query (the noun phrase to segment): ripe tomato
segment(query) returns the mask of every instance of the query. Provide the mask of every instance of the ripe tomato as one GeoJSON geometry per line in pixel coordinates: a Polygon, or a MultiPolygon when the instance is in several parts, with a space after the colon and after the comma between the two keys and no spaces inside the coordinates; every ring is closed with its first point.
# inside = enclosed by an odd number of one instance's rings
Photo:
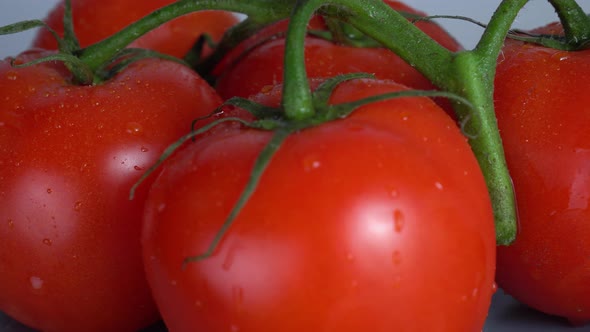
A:
{"type": "MultiPolygon", "coordinates": [[[[263,175],[257,188],[212,256],[181,268],[184,258],[204,253],[221,226],[247,182],[254,161],[272,133],[227,125],[178,151],[166,164],[151,188],[146,205],[142,242],[148,280],[164,319],[171,332],[190,331],[344,331],[481,331],[492,296],[495,262],[495,244],[493,218],[487,190],[477,163],[466,141],[450,118],[428,98],[404,98],[364,106],[347,118],[295,133],[284,142],[263,175]]],[[[357,80],[341,84],[331,97],[334,104],[403,88],[392,81],[357,80]]],[[[270,95],[259,95],[254,99],[270,105],[278,104],[277,89],[270,95]]]]}
{"type": "MultiPolygon", "coordinates": [[[[363,72],[374,73],[377,78],[391,79],[416,89],[435,89],[430,81],[390,50],[383,48],[364,48],[341,45],[323,39],[312,37],[307,37],[305,47],[307,72],[309,77],[330,77],[339,74],[355,72],[363,72]]],[[[260,91],[266,86],[270,86],[282,82],[283,76],[283,56],[285,48],[285,38],[274,38],[260,44],[260,37],[256,35],[243,43],[250,47],[239,46],[231,52],[227,56],[213,72],[218,78],[215,87],[223,98],[229,98],[234,96],[247,97],[260,91]]],[[[421,29],[448,49],[455,51],[461,49],[460,45],[444,30],[435,23],[422,21],[415,24],[421,29]]],[[[384,1],[394,9],[420,15],[426,15],[398,1],[384,1]]],[[[276,33],[278,28],[272,25],[269,29],[276,33]]],[[[270,34],[264,30],[258,33],[265,36],[270,34]]],[[[320,28],[316,22],[311,26],[316,29],[320,28]]],[[[287,26],[284,22],[281,27],[284,32],[287,26]]]]}
{"type": "MultiPolygon", "coordinates": [[[[133,22],[159,8],[174,2],[173,0],[154,0],[144,1],[122,0],[72,0],[72,8],[74,29],[82,47],[95,43],[113,34],[133,22]]],[[[178,18],[165,24],[136,40],[131,46],[151,49],[182,58],[192,46],[196,39],[203,33],[209,34],[217,41],[226,30],[238,22],[238,18],[230,12],[216,11],[199,11],[178,18]]],[[[64,3],[62,0],[48,15],[45,21],[51,28],[62,34],[63,27],[64,3]]],[[[40,29],[34,41],[32,46],[47,49],[57,49],[57,44],[52,34],[46,29],[40,29]]]]}
{"type": "MultiPolygon", "coordinates": [[[[565,317],[574,322],[590,321],[590,228],[587,223],[590,218],[590,114],[587,106],[590,101],[590,86],[587,82],[587,77],[590,73],[590,51],[563,52],[512,40],[507,40],[498,68],[495,94],[497,117],[506,152],[507,163],[513,179],[517,198],[520,223],[519,233],[513,245],[498,248],[498,282],[506,291],[525,304],[544,312],[565,317]]],[[[562,28],[554,24],[534,32],[543,33],[556,33],[562,28]]]]}
{"type": "MultiPolygon", "coordinates": [[[[144,276],[139,239],[142,213],[147,190],[144,186],[134,201],[128,199],[129,189],[142,174],[142,170],[154,163],[166,146],[189,130],[192,119],[208,113],[220,104],[220,98],[204,81],[188,68],[173,62],[150,59],[135,63],[101,86],[73,86],[68,83],[70,76],[63,66],[54,62],[23,68],[13,68],[7,60],[0,63],[0,144],[0,310],[32,327],[51,332],[84,331],[136,331],[159,318],[144,276]]],[[[37,52],[20,55],[16,62],[28,61],[41,55],[37,52]]]]}

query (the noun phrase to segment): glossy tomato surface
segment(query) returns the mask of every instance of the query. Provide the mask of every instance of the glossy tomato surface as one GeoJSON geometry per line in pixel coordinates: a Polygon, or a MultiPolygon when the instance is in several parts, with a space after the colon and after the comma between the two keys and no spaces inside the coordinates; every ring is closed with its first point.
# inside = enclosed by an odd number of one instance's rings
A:
{"type": "MultiPolygon", "coordinates": [[[[190,130],[191,120],[208,113],[220,104],[220,98],[203,80],[186,67],[173,62],[151,59],[135,63],[101,86],[75,86],[69,83],[70,76],[63,66],[54,62],[22,68],[13,68],[8,60],[0,63],[0,145],[0,309],[25,324],[47,332],[90,331],[135,331],[159,319],[144,275],[139,242],[142,213],[148,187],[141,187],[135,200],[128,200],[129,190],[146,168],[152,165],[166,146],[190,130]]],[[[16,64],[40,57],[39,53],[27,53],[17,57],[16,64]]]]}
{"type": "MultiPolygon", "coordinates": [[[[146,206],[142,240],[147,276],[164,319],[171,332],[192,331],[216,332],[225,331],[263,332],[268,331],[481,331],[493,292],[495,261],[495,241],[492,211],[483,177],[466,141],[452,120],[428,98],[404,98],[364,106],[349,117],[296,133],[286,139],[264,173],[257,188],[212,256],[182,268],[184,258],[205,252],[244,188],[255,160],[272,134],[231,125],[222,127],[181,149],[166,163],[151,189],[146,206]]],[[[338,103],[403,88],[392,81],[358,80],[340,85],[332,96],[332,102],[338,103]]],[[[254,98],[266,104],[277,105],[280,88],[254,98]]]]}
{"type": "MultiPolygon", "coordinates": [[[[72,0],[72,10],[74,29],[82,47],[95,43],[117,32],[131,23],[164,6],[171,4],[174,0],[72,0]]],[[[164,53],[179,57],[183,57],[190,49],[200,34],[207,33],[217,41],[226,30],[238,22],[238,18],[230,12],[216,11],[201,11],[179,17],[151,31],[134,42],[129,46],[152,49],[164,53]]],[[[60,1],[50,12],[44,21],[53,29],[61,35],[63,31],[64,2],[60,1]]],[[[34,41],[32,46],[47,49],[57,49],[57,44],[52,34],[46,29],[40,29],[34,41]]]]}
{"type": "MultiPolygon", "coordinates": [[[[338,44],[321,38],[307,37],[305,46],[306,68],[309,77],[331,77],[339,74],[355,72],[366,72],[374,74],[378,78],[391,79],[416,89],[434,89],[433,85],[415,69],[406,63],[393,52],[384,48],[369,48],[355,47],[338,44]]],[[[264,88],[282,82],[283,78],[283,56],[285,48],[285,37],[269,38],[265,42],[261,42],[260,36],[255,36],[244,42],[249,47],[239,46],[227,55],[226,59],[213,71],[219,76],[215,87],[223,98],[229,98],[234,96],[247,97],[260,91],[264,88]]],[[[459,43],[454,39],[442,28],[434,22],[416,22],[417,26],[442,45],[453,51],[461,49],[459,43]]],[[[426,15],[398,1],[385,1],[388,5],[397,10],[419,15],[426,15]]],[[[313,21],[310,28],[314,29],[323,28],[313,21]]],[[[276,26],[272,26],[267,29],[278,32],[276,26]]],[[[287,30],[287,24],[282,24],[283,32],[287,30]]],[[[267,36],[269,34],[263,30],[259,35],[267,36]]]]}
{"type": "MultiPolygon", "coordinates": [[[[577,324],[590,320],[590,132],[590,108],[590,86],[586,80],[590,72],[590,51],[565,52],[508,40],[499,63],[495,97],[498,121],[504,143],[508,165],[514,181],[520,219],[519,232],[515,243],[511,247],[498,247],[498,283],[509,293],[527,305],[550,314],[566,317],[577,324]]],[[[560,33],[561,27],[554,24],[535,31],[545,33],[560,33]]]]}

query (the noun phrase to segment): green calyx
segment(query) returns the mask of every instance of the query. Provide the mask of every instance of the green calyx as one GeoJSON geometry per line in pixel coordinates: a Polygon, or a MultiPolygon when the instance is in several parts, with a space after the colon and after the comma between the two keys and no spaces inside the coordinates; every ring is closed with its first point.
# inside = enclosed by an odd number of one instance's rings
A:
{"type": "MultiPolygon", "coordinates": [[[[446,97],[470,107],[469,101],[461,97],[451,93],[439,91],[405,90],[378,95],[351,102],[336,104],[329,104],[330,97],[339,84],[349,80],[358,79],[373,79],[372,75],[364,73],[352,73],[338,76],[325,80],[311,93],[315,111],[314,116],[303,119],[290,119],[282,108],[268,107],[247,99],[237,97],[229,99],[212,114],[219,114],[223,108],[229,105],[244,109],[254,116],[256,120],[250,121],[235,117],[222,118],[189,133],[178,140],[167,148],[156,163],[146,171],[131,189],[129,198],[133,200],[137,188],[152,174],[180,147],[217,126],[227,122],[237,122],[248,128],[273,132],[272,137],[260,153],[256,160],[247,183],[236,203],[221,227],[205,252],[197,255],[185,258],[183,267],[192,262],[196,262],[208,258],[214,253],[233,223],[256,189],[262,175],[270,164],[273,157],[280,148],[282,144],[291,134],[312,128],[331,121],[337,121],[345,118],[359,108],[368,104],[393,98],[410,97],[446,97]]],[[[198,119],[193,122],[193,128],[198,121],[203,119],[198,119]]]]}

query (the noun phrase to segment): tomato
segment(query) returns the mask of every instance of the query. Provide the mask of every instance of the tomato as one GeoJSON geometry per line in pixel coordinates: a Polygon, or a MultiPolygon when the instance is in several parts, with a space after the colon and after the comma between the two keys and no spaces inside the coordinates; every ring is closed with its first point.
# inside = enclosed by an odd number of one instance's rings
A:
{"type": "MultiPolygon", "coordinates": [[[[146,205],[142,238],[147,277],[166,324],[171,332],[190,331],[284,331],[481,331],[492,296],[495,264],[495,238],[491,206],[482,174],[466,140],[448,115],[427,98],[403,98],[365,105],[349,117],[298,132],[287,138],[265,171],[254,193],[239,214],[211,257],[181,267],[185,258],[205,252],[245,186],[255,160],[273,133],[231,125],[223,126],[185,146],[169,159],[151,188],[146,205]]],[[[341,84],[331,97],[331,103],[339,103],[403,88],[392,81],[356,80],[341,84]]],[[[268,105],[278,105],[278,87],[269,93],[253,98],[268,105]]]]}
{"type": "MultiPolygon", "coordinates": [[[[416,89],[435,89],[430,81],[390,50],[383,48],[365,48],[340,45],[320,38],[308,37],[305,45],[307,73],[309,77],[330,77],[339,74],[355,72],[363,72],[374,73],[377,78],[392,79],[416,89]]],[[[252,40],[243,42],[251,47],[238,47],[227,55],[225,60],[215,69],[214,74],[218,76],[216,88],[223,98],[229,98],[234,96],[247,97],[260,91],[265,87],[282,82],[283,76],[283,56],[285,48],[285,41],[283,37],[270,39],[260,44],[260,37],[254,36],[252,40]]],[[[448,49],[456,51],[462,48],[448,33],[435,23],[422,21],[415,24],[421,29],[448,49]]],[[[389,1],[385,2],[395,9],[419,15],[426,15],[398,1],[389,1]]],[[[271,26],[272,31],[277,32],[278,28],[271,26]]],[[[269,35],[264,30],[258,34],[269,35]]],[[[283,32],[288,25],[283,24],[283,32]]],[[[317,22],[312,28],[318,28],[317,22]]]]}
{"type": "MultiPolygon", "coordinates": [[[[82,47],[95,43],[117,32],[126,26],[157,9],[174,2],[173,0],[156,0],[144,1],[122,0],[72,0],[72,8],[74,29],[82,47]]],[[[134,42],[129,46],[152,49],[164,53],[179,57],[183,57],[201,34],[206,33],[218,40],[226,30],[238,22],[238,17],[229,12],[219,11],[201,11],[182,16],[151,31],[134,42]]],[[[64,2],[62,1],[51,10],[45,20],[50,27],[59,33],[63,33],[64,2]]],[[[33,46],[48,49],[57,49],[57,44],[52,34],[46,29],[40,29],[33,42],[33,46]]]]}
{"type": "MultiPolygon", "coordinates": [[[[155,59],[147,59],[135,63],[104,84],[95,86],[74,86],[69,83],[70,76],[63,65],[53,62],[22,68],[13,68],[8,60],[0,63],[0,145],[0,310],[30,326],[47,332],[90,331],[135,331],[157,320],[159,316],[144,275],[140,246],[140,227],[147,187],[142,187],[132,202],[128,198],[130,188],[139,178],[145,169],[153,164],[166,146],[188,131],[192,120],[208,113],[221,103],[220,98],[208,84],[188,68],[177,63],[155,59]]],[[[42,55],[38,52],[30,52],[17,57],[16,63],[32,60],[42,55]]]]}
{"type": "MultiPolygon", "coordinates": [[[[574,322],[590,321],[590,228],[587,223],[590,218],[590,132],[590,113],[587,106],[590,101],[590,88],[585,77],[590,74],[590,51],[565,52],[515,41],[507,40],[498,68],[495,97],[498,122],[505,148],[508,167],[513,178],[517,198],[520,223],[518,237],[512,246],[498,248],[498,284],[510,294],[525,304],[544,312],[565,317],[574,322]]],[[[540,33],[560,33],[560,25],[553,24],[533,32],[540,33]]]]}

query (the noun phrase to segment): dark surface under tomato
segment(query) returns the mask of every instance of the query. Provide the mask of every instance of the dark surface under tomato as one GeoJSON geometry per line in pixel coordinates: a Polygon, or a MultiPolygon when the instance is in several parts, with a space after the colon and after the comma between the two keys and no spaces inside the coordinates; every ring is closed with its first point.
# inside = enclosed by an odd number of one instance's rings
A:
{"type": "MultiPolygon", "coordinates": [[[[78,331],[133,331],[157,321],[158,314],[145,279],[141,261],[139,237],[144,198],[149,184],[140,189],[135,200],[128,200],[129,190],[147,168],[153,164],[165,147],[190,130],[191,121],[210,112],[222,102],[208,84],[187,67],[174,62],[157,59],[146,59],[133,64],[104,84],[95,86],[77,86],[70,83],[71,76],[61,63],[51,62],[23,68],[12,68],[8,60],[0,62],[0,149],[0,288],[0,309],[29,325],[55,332],[78,331]]],[[[28,62],[48,53],[28,52],[18,57],[16,63],[28,62]]]]}
{"type": "MultiPolygon", "coordinates": [[[[491,307],[483,332],[583,332],[589,330],[585,327],[572,327],[564,320],[560,318],[544,314],[525,306],[506,294],[502,290],[498,290],[493,297],[491,307]]],[[[36,332],[4,315],[0,311],[0,332],[36,332]]],[[[166,328],[161,322],[139,332],[167,332],[166,328]]]]}

